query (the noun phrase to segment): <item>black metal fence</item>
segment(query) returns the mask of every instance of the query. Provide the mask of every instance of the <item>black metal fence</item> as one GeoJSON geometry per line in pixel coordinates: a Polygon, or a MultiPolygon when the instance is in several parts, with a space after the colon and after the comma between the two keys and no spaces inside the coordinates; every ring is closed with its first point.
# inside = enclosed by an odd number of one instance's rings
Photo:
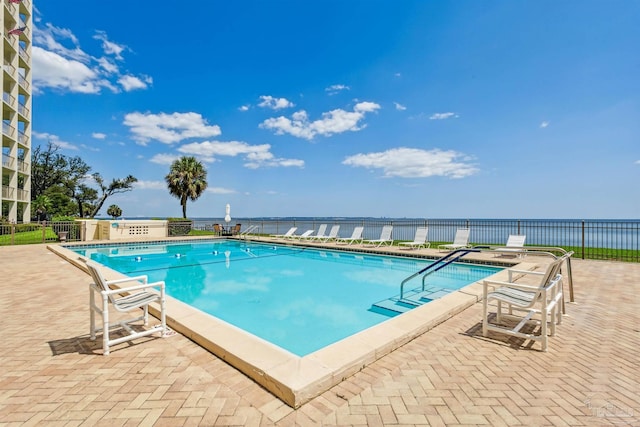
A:
{"type": "MultiPolygon", "coordinates": [[[[334,225],[340,225],[340,237],[349,237],[356,226],[364,226],[364,238],[369,239],[379,238],[383,225],[393,225],[393,240],[413,241],[416,228],[420,226],[429,227],[428,239],[432,244],[451,243],[458,228],[470,228],[470,241],[472,245],[488,245],[497,246],[505,244],[510,234],[519,234],[526,235],[526,246],[561,247],[575,252],[575,257],[587,259],[616,260],[634,262],[640,262],[640,220],[569,220],[451,219],[324,219],[255,219],[247,218],[234,221],[242,224],[242,231],[253,225],[259,226],[253,234],[284,234],[292,227],[297,227],[296,234],[300,234],[309,229],[317,230],[321,224],[327,224],[327,231],[334,225]]],[[[194,229],[203,230],[210,229],[214,223],[210,220],[206,221],[193,220],[194,229]]]]}
{"type": "MultiPolygon", "coordinates": [[[[451,243],[458,228],[469,228],[471,245],[504,245],[510,234],[526,234],[526,246],[561,247],[575,252],[574,257],[586,259],[615,260],[633,262],[640,262],[640,220],[503,220],[481,219],[466,220],[458,219],[334,219],[277,219],[244,218],[234,220],[233,225],[240,222],[242,231],[251,226],[258,226],[252,234],[283,234],[292,227],[297,227],[296,234],[301,234],[307,230],[317,230],[321,224],[327,224],[327,231],[334,225],[340,225],[339,236],[348,238],[356,226],[364,226],[364,239],[379,239],[383,225],[393,225],[393,240],[412,241],[418,226],[428,226],[428,239],[432,244],[451,243]]],[[[43,243],[65,241],[82,241],[84,234],[82,221],[15,224],[0,223],[0,245],[43,243]]],[[[203,220],[171,221],[168,225],[167,236],[177,236],[197,233],[213,232],[213,223],[225,224],[223,220],[203,220]]]]}

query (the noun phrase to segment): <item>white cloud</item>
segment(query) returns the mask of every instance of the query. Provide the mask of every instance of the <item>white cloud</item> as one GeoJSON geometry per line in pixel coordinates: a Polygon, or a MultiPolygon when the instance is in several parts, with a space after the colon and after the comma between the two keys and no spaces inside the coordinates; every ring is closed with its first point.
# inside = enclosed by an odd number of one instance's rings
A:
{"type": "Polygon", "coordinates": [[[243,155],[245,160],[244,166],[251,169],[255,169],[263,167],[304,167],[304,160],[277,158],[270,152],[271,147],[269,144],[251,145],[244,142],[236,141],[223,142],[219,141],[205,141],[205,142],[185,144],[177,150],[182,153],[197,156],[206,162],[215,162],[217,157],[224,156],[234,157],[239,155],[243,155]]]}
{"type": "Polygon", "coordinates": [[[123,59],[121,54],[127,47],[123,45],[119,45],[116,43],[108,40],[106,32],[102,31],[96,31],[96,35],[93,36],[93,38],[102,41],[102,47],[105,54],[109,54],[114,55],[116,59],[121,60],[123,59]]]}
{"type": "Polygon", "coordinates": [[[239,107],[238,106],[238,110],[244,112],[249,110],[250,109],[250,105],[243,105],[239,107]]]}
{"type": "Polygon", "coordinates": [[[342,91],[349,90],[350,90],[350,87],[345,85],[339,84],[335,84],[325,88],[325,91],[330,95],[334,95],[342,91]]]}
{"type": "Polygon", "coordinates": [[[69,29],[60,28],[48,23],[43,26],[34,26],[34,31],[32,53],[32,61],[34,93],[40,93],[47,88],[52,88],[58,91],[89,94],[99,94],[104,88],[114,93],[121,92],[117,84],[119,83],[127,90],[146,88],[151,82],[151,78],[143,75],[137,77],[130,74],[122,75],[119,68],[118,61],[122,61],[122,52],[129,49],[125,46],[109,41],[105,32],[98,31],[93,38],[102,41],[102,54],[95,56],[90,54],[81,49],[78,39],[69,29]]]}
{"type": "Polygon", "coordinates": [[[400,72],[396,72],[394,75],[394,77],[399,78],[402,76],[400,72]]]}
{"type": "Polygon", "coordinates": [[[221,187],[208,187],[205,191],[205,192],[209,192],[215,194],[233,194],[237,192],[234,190],[221,187]]]}
{"type": "Polygon", "coordinates": [[[92,132],[92,137],[96,139],[104,140],[105,139],[107,135],[103,133],[95,132],[93,134],[92,132]]]}
{"type": "Polygon", "coordinates": [[[146,190],[144,189],[157,190],[166,190],[167,186],[165,182],[163,181],[150,181],[140,180],[135,183],[134,184],[134,188],[139,189],[146,190]]]}
{"type": "Polygon", "coordinates": [[[635,161],[635,165],[636,164],[640,165],[640,160],[636,160],[638,161],[635,161]]]}
{"type": "Polygon", "coordinates": [[[57,135],[46,133],[42,133],[34,131],[33,130],[32,135],[35,139],[45,140],[62,149],[73,150],[78,150],[77,146],[71,143],[64,141],[60,140],[60,139],[57,135]]]}
{"type": "Polygon", "coordinates": [[[542,123],[541,121],[540,128],[545,128],[549,126],[550,122],[546,121],[543,121],[542,123]]]}
{"type": "Polygon", "coordinates": [[[129,126],[135,140],[143,146],[152,139],[166,144],[170,144],[191,138],[199,138],[214,137],[221,134],[220,126],[214,125],[208,125],[205,119],[199,114],[191,112],[187,113],[177,113],[168,114],[164,113],[156,114],[133,112],[125,115],[123,124],[129,126]]]}
{"type": "Polygon", "coordinates": [[[37,46],[32,46],[33,83],[35,93],[41,92],[43,88],[48,87],[71,92],[90,94],[96,94],[100,92],[103,87],[112,87],[109,81],[100,77],[99,73],[79,61],[67,59],[57,53],[45,50],[37,46]]]}
{"type": "Polygon", "coordinates": [[[452,118],[456,118],[460,117],[455,113],[451,112],[447,112],[445,113],[436,113],[432,114],[429,118],[431,120],[444,120],[452,118]]]}
{"type": "Polygon", "coordinates": [[[406,110],[406,106],[403,105],[397,102],[394,102],[394,105],[397,111],[398,110],[402,111],[406,110]]]}
{"type": "Polygon", "coordinates": [[[261,102],[257,105],[264,108],[269,108],[275,110],[277,110],[285,108],[289,108],[295,106],[293,103],[285,98],[275,98],[271,96],[260,96],[261,102]]]}
{"type": "Polygon", "coordinates": [[[142,76],[141,78],[130,75],[126,75],[119,78],[118,82],[123,88],[127,92],[138,89],[147,89],[148,85],[152,83],[152,78],[147,76],[142,76]]]}
{"type": "Polygon", "coordinates": [[[363,153],[347,157],[342,163],[346,165],[371,169],[382,169],[384,177],[417,178],[424,178],[438,176],[453,178],[463,178],[474,174],[479,171],[474,165],[468,162],[468,157],[452,150],[444,151],[438,149],[428,150],[400,147],[381,152],[363,153]]]}
{"type": "Polygon", "coordinates": [[[260,127],[266,129],[274,130],[277,135],[288,134],[298,137],[310,140],[317,135],[327,136],[348,131],[357,131],[363,129],[367,125],[358,123],[365,118],[365,113],[374,112],[380,108],[380,105],[372,102],[360,102],[354,106],[354,110],[351,112],[340,109],[333,110],[322,114],[322,118],[311,122],[308,118],[306,111],[302,110],[295,113],[289,119],[283,116],[268,119],[261,123],[260,127]]]}
{"type": "Polygon", "coordinates": [[[163,153],[165,154],[157,154],[152,157],[149,161],[153,163],[166,165],[170,165],[181,156],[174,154],[169,154],[163,153]]]}

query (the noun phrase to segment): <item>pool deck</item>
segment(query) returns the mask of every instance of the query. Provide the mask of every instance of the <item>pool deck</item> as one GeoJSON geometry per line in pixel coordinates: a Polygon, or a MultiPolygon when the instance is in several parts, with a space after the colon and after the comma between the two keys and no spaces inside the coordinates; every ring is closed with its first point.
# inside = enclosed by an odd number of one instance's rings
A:
{"type": "Polygon", "coordinates": [[[149,338],[119,345],[108,357],[101,356],[100,343],[88,340],[88,276],[41,245],[0,247],[0,322],[3,341],[0,352],[0,425],[282,425],[559,425],[640,425],[640,265],[614,262],[572,260],[576,303],[567,304],[567,313],[544,354],[517,339],[496,335],[484,339],[480,333],[481,303],[474,303],[467,309],[370,364],[295,410],[233,367],[180,334],[164,338],[149,338]]]}

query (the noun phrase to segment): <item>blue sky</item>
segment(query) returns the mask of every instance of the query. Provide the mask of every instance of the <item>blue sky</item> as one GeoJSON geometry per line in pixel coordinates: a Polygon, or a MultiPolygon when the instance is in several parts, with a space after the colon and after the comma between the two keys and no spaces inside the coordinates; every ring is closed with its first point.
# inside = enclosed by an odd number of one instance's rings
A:
{"type": "Polygon", "coordinates": [[[80,156],[107,180],[132,174],[140,180],[131,192],[109,198],[105,206],[119,204],[126,219],[141,216],[181,216],[179,201],[169,195],[164,180],[172,160],[182,155],[194,155],[207,167],[209,187],[202,198],[188,204],[188,217],[223,217],[225,204],[231,203],[233,216],[346,216],[452,218],[640,218],[640,1],[377,1],[268,1],[112,2],[71,0],[64,3],[45,1],[34,4],[33,71],[33,145],[54,141],[65,155],[80,156]]]}

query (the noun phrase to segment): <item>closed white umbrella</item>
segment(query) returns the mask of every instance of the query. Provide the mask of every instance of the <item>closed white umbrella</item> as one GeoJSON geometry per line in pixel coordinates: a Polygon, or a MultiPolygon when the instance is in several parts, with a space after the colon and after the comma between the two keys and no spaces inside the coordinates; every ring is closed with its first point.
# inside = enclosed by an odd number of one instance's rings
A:
{"type": "Polygon", "coordinates": [[[228,224],[231,222],[230,209],[230,204],[227,204],[226,207],[225,213],[225,217],[224,219],[227,224],[228,224]]]}

